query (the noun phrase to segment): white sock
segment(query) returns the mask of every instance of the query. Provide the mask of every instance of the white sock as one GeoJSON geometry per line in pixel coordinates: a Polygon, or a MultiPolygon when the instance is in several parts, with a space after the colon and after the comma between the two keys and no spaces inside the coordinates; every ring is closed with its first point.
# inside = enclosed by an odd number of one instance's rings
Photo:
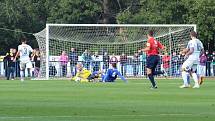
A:
{"type": "Polygon", "coordinates": [[[24,77],[24,71],[20,71],[20,76],[22,80],[24,77]]]}
{"type": "Polygon", "coordinates": [[[196,73],[192,73],[192,76],[194,80],[196,86],[196,83],[198,86],[198,77],[196,73]]]}
{"type": "Polygon", "coordinates": [[[188,77],[188,74],[190,74],[184,71],[182,71],[182,78],[184,82],[184,85],[187,86],[188,84],[188,79],[187,81],[188,77]]]}

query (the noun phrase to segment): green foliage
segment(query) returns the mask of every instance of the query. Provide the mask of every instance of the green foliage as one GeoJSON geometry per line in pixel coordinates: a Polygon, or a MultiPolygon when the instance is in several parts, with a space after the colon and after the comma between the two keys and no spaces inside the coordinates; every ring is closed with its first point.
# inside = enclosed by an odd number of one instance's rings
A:
{"type": "Polygon", "coordinates": [[[200,36],[199,37],[203,42],[205,45],[205,48],[208,49],[212,50],[215,44],[215,12],[215,1],[213,0],[164,0],[166,1],[160,0],[153,1],[147,0],[140,0],[140,7],[138,12],[132,13],[132,10],[129,9],[129,11],[118,13],[117,20],[121,23],[125,23],[146,24],[197,24],[197,30],[200,36]],[[206,45],[210,43],[210,47],[209,49],[206,45]]]}
{"type": "Polygon", "coordinates": [[[15,0],[17,1],[11,0],[3,0],[0,4],[1,9],[0,14],[0,28],[7,28],[16,31],[11,31],[3,29],[1,29],[0,38],[0,48],[4,48],[6,49],[1,49],[0,54],[5,54],[7,50],[8,51],[10,47],[14,47],[16,48],[19,43],[19,40],[20,36],[27,36],[31,45],[36,48],[37,44],[33,35],[29,34],[23,34],[22,32],[34,33],[40,31],[45,25],[47,16],[46,11],[46,10],[43,4],[46,0],[37,0],[39,1],[31,0],[15,0]]]}
{"type": "Polygon", "coordinates": [[[50,5],[45,7],[49,7],[50,12],[48,18],[48,23],[85,23],[95,23],[98,17],[98,13],[101,11],[101,7],[97,5],[97,4],[88,0],[59,0],[54,3],[56,5],[50,5]]]}
{"type": "MultiPolygon", "coordinates": [[[[215,0],[147,0],[80,0],[14,0],[0,0],[0,9],[1,7],[0,16],[0,28],[7,28],[14,30],[18,30],[22,32],[35,33],[40,31],[44,28],[46,23],[67,23],[71,24],[80,23],[102,23],[105,18],[108,17],[110,23],[131,24],[135,23],[136,24],[197,24],[197,31],[199,32],[200,38],[204,43],[204,45],[210,45],[210,50],[214,49],[215,41],[215,6],[215,0]],[[104,8],[107,8],[106,12],[104,16],[104,8]],[[105,1],[109,4],[104,4],[105,1]]],[[[30,41],[30,44],[37,48],[37,43],[32,35],[28,34],[24,34],[19,32],[14,32],[2,29],[1,29],[0,36],[0,48],[5,48],[0,50],[0,54],[4,54],[11,47],[16,47],[19,43],[19,36],[27,36],[30,41]]],[[[207,50],[207,46],[205,46],[207,50]]]]}
{"type": "Polygon", "coordinates": [[[132,15],[133,14],[129,11],[125,11],[118,13],[119,14],[115,17],[117,18],[117,23],[120,24],[124,24],[129,23],[130,18],[132,15]]]}
{"type": "Polygon", "coordinates": [[[215,5],[215,1],[213,0],[192,0],[188,1],[184,0],[184,2],[187,8],[191,8],[186,16],[187,22],[189,23],[193,23],[197,24],[197,30],[199,33],[201,39],[204,40],[205,44],[211,44],[210,48],[212,50],[215,44],[214,42],[215,40],[215,5]]]}

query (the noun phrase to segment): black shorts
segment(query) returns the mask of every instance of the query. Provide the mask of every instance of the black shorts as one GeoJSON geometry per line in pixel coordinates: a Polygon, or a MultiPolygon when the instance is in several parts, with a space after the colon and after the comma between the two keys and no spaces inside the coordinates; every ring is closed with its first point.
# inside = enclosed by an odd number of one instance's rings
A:
{"type": "Polygon", "coordinates": [[[158,55],[151,55],[147,57],[147,62],[146,67],[153,70],[154,69],[155,69],[159,62],[160,58],[158,55]]]}
{"type": "Polygon", "coordinates": [[[99,76],[95,75],[91,75],[93,74],[89,75],[87,79],[90,80],[92,80],[96,78],[99,78],[99,76]]]}

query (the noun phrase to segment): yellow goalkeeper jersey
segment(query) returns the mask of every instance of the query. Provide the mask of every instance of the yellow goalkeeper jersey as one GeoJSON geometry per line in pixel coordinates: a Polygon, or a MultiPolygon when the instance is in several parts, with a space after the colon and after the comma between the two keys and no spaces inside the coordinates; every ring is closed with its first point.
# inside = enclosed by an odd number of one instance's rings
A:
{"type": "Polygon", "coordinates": [[[77,72],[77,73],[75,77],[79,77],[83,79],[86,79],[91,75],[91,71],[88,70],[84,68],[83,69],[81,72],[77,72]]]}

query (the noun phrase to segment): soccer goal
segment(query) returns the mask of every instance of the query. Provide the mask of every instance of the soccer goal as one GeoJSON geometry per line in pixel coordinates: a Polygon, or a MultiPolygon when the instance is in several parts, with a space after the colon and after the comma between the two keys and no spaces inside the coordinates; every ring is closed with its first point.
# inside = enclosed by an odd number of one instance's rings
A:
{"type": "Polygon", "coordinates": [[[38,42],[39,47],[41,54],[41,65],[40,70],[41,74],[40,77],[46,79],[53,78],[70,77],[75,74],[75,63],[80,62],[84,63],[85,68],[89,69],[93,71],[97,70],[106,69],[110,66],[110,63],[116,63],[118,68],[121,72],[121,73],[127,77],[141,76],[145,76],[145,65],[146,57],[145,53],[139,51],[146,46],[147,37],[146,35],[149,30],[154,30],[154,37],[166,46],[166,50],[160,53],[162,55],[160,64],[159,69],[167,69],[169,76],[175,76],[179,73],[180,63],[180,59],[176,60],[178,61],[173,60],[175,56],[180,57],[179,53],[185,46],[190,39],[189,34],[190,31],[196,31],[196,25],[161,25],[153,24],[155,25],[120,24],[47,24],[45,29],[38,33],[34,34],[38,42]],[[76,51],[71,54],[71,48],[76,51]],[[166,56],[168,58],[162,58],[166,56]]]}

